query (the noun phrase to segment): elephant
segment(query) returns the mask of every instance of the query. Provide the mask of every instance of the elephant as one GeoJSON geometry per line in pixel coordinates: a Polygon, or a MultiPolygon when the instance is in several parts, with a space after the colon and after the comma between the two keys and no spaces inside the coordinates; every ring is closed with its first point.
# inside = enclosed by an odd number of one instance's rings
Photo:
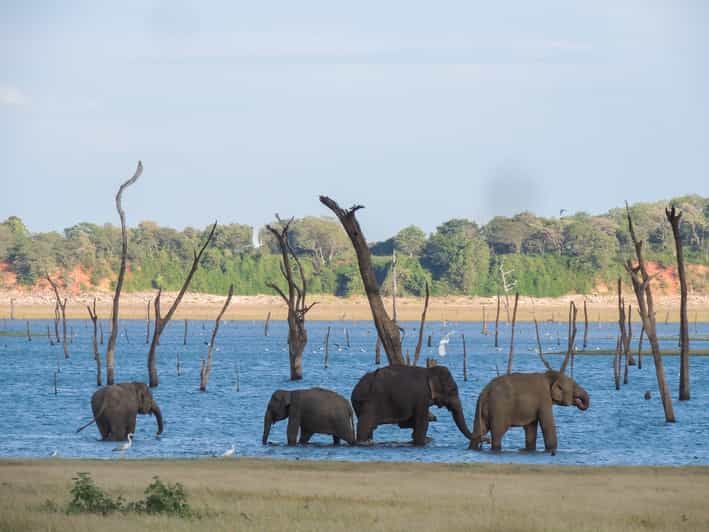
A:
{"type": "Polygon", "coordinates": [[[479,450],[484,436],[491,431],[491,444],[494,451],[500,451],[503,436],[510,427],[525,427],[525,451],[536,451],[537,427],[541,424],[546,451],[554,455],[557,448],[557,437],[552,405],[570,406],[574,405],[580,410],[585,411],[590,405],[590,399],[587,391],[562,372],[550,370],[543,373],[514,373],[497,377],[490,381],[483,389],[478,397],[474,421],[473,434],[469,448],[479,450]]]}
{"type": "Polygon", "coordinates": [[[351,395],[352,404],[358,417],[357,430],[357,442],[362,443],[372,441],[374,429],[383,424],[397,424],[401,428],[413,428],[413,444],[419,446],[425,445],[430,415],[429,406],[445,407],[451,412],[458,429],[468,439],[472,436],[466,425],[457,385],[450,372],[445,366],[433,366],[429,368],[411,366],[395,365],[378,369],[365,374],[356,385],[351,395]]]}
{"type": "Polygon", "coordinates": [[[158,427],[157,436],[163,432],[163,420],[161,412],[146,383],[138,382],[129,382],[104,386],[94,393],[91,400],[92,409],[96,423],[103,440],[120,441],[126,440],[128,434],[135,434],[136,418],[138,413],[155,415],[158,427]]]}
{"type": "Polygon", "coordinates": [[[295,445],[300,431],[300,444],[307,444],[314,433],[333,435],[333,444],[338,445],[342,439],[351,445],[355,443],[353,416],[352,408],[346,399],[337,393],[327,389],[316,387],[315,388],[294,390],[278,390],[273,393],[268,403],[264,418],[262,444],[267,445],[271,427],[275,422],[288,418],[287,433],[287,442],[289,446],[295,445]]]}

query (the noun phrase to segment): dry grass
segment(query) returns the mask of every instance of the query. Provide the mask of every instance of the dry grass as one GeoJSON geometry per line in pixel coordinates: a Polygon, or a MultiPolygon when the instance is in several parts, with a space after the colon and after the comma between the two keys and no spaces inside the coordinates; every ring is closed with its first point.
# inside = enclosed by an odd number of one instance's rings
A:
{"type": "Polygon", "coordinates": [[[70,460],[0,461],[0,530],[143,530],[305,530],[326,531],[349,530],[389,531],[444,530],[624,530],[709,530],[709,468],[611,468],[539,467],[512,465],[475,465],[303,462],[238,459],[232,460],[138,461],[82,461],[70,460]],[[42,504],[49,498],[61,506],[68,501],[72,475],[79,471],[89,471],[98,485],[113,494],[138,499],[155,474],[165,481],[184,483],[192,508],[209,511],[199,520],[131,515],[71,515],[43,509],[42,504]]]}

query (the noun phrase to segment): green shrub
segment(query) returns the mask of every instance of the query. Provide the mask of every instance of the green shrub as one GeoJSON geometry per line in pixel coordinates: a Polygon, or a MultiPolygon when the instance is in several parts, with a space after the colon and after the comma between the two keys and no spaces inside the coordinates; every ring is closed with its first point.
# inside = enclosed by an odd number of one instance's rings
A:
{"type": "Polygon", "coordinates": [[[99,513],[105,515],[121,509],[122,505],[122,498],[115,501],[107,494],[95,485],[88,472],[79,472],[77,477],[73,477],[74,485],[71,489],[72,499],[68,505],[67,509],[67,513],[99,513]]]}

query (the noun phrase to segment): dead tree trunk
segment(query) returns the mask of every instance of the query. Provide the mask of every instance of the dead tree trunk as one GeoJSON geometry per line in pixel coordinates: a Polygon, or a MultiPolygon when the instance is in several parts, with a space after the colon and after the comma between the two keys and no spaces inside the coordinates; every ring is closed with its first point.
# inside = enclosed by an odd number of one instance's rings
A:
{"type": "Polygon", "coordinates": [[[378,335],[377,336],[375,348],[375,364],[380,366],[381,362],[381,341],[378,335]]]}
{"type": "Polygon", "coordinates": [[[567,350],[564,359],[560,368],[560,372],[564,373],[569,362],[573,354],[575,347],[575,340],[577,332],[576,322],[577,316],[577,309],[574,302],[571,300],[569,309],[568,328],[568,337],[567,350]]]}
{"type": "Polygon", "coordinates": [[[88,312],[93,325],[93,336],[92,343],[94,355],[94,359],[96,363],[96,384],[98,388],[102,385],[101,364],[101,359],[98,347],[97,328],[97,324],[98,320],[96,310],[96,297],[93,300],[93,309],[91,306],[87,305],[88,312]]]}
{"type": "Polygon", "coordinates": [[[676,256],[680,286],[680,368],[679,401],[690,400],[689,359],[689,340],[687,306],[687,284],[680,230],[680,226],[682,213],[677,211],[673,205],[670,209],[665,209],[666,217],[672,228],[676,251],[676,256]]]}
{"type": "Polygon", "coordinates": [[[271,312],[269,310],[264,326],[264,336],[267,337],[269,336],[269,329],[271,316],[271,312]]]}
{"type": "Polygon", "coordinates": [[[512,318],[511,329],[510,348],[508,357],[507,374],[511,374],[512,372],[514,345],[515,330],[517,309],[518,305],[519,293],[515,292],[515,297],[512,318]]]}
{"type": "Polygon", "coordinates": [[[30,322],[31,321],[27,320],[26,325],[26,331],[28,343],[32,341],[32,336],[30,322]]]}
{"type": "Polygon", "coordinates": [[[417,366],[421,351],[423,343],[423,339],[426,316],[428,308],[430,294],[428,282],[426,282],[425,291],[424,309],[423,310],[420,322],[418,339],[414,355],[413,365],[417,366]]]}
{"type": "Polygon", "coordinates": [[[326,369],[328,368],[329,350],[329,340],[331,329],[330,325],[328,327],[324,342],[324,368],[326,369]]]}
{"type": "Polygon", "coordinates": [[[65,358],[69,358],[67,335],[66,312],[67,299],[66,298],[62,301],[57,286],[48,274],[47,279],[54,291],[57,302],[57,305],[60,310],[61,314],[62,326],[62,342],[65,358]]]}
{"type": "Polygon", "coordinates": [[[189,286],[194,275],[198,268],[202,256],[205,250],[213,238],[218,223],[215,221],[208,235],[206,240],[200,250],[192,252],[194,256],[192,265],[181,288],[166,315],[162,318],[160,307],[161,287],[159,290],[154,302],[155,312],[155,323],[153,336],[148,356],[149,387],[153,388],[159,386],[159,380],[157,371],[156,350],[162,333],[177,309],[189,286]]]}
{"type": "Polygon", "coordinates": [[[584,298],[584,328],[583,345],[583,349],[587,349],[588,329],[588,315],[587,302],[584,298]]]}
{"type": "Polygon", "coordinates": [[[466,383],[468,381],[467,360],[467,348],[466,343],[465,334],[461,334],[462,338],[463,352],[463,378],[466,383]]]}
{"type": "Polygon", "coordinates": [[[54,344],[54,343],[51,336],[50,326],[48,324],[47,327],[47,336],[50,346],[53,346],[54,344]]]}
{"type": "Polygon", "coordinates": [[[186,318],[184,321],[184,328],[183,341],[183,345],[187,345],[188,324],[188,320],[186,318]]]}
{"type": "Polygon", "coordinates": [[[276,217],[281,224],[280,231],[267,224],[266,228],[275,236],[281,251],[281,272],[288,286],[287,290],[288,295],[276,285],[272,283],[266,284],[279,294],[286,304],[288,309],[287,318],[289,330],[288,336],[290,375],[290,380],[299,380],[303,378],[302,356],[307,343],[307,332],[304,325],[306,313],[317,303],[306,305],[307,283],[303,267],[300,261],[291,246],[289,238],[289,229],[293,219],[283,223],[277,214],[276,217]]]}
{"type": "Polygon", "coordinates": [[[500,295],[498,292],[497,297],[497,304],[495,324],[495,337],[494,346],[495,348],[499,347],[499,328],[500,306],[500,295]]]}
{"type": "Polygon", "coordinates": [[[662,401],[666,422],[674,422],[675,420],[671,396],[666,382],[663,363],[656,331],[654,302],[650,285],[652,278],[647,271],[642,252],[642,241],[638,241],[635,233],[629,208],[626,202],[626,207],[629,230],[634,246],[638,265],[633,265],[632,259],[628,259],[624,265],[630,276],[638,304],[638,311],[645,329],[645,333],[650,343],[654,361],[658,386],[662,401]]]}
{"type": "Polygon", "coordinates": [[[231,301],[233,295],[234,285],[231,283],[225,303],[217,317],[210,341],[206,361],[203,365],[200,374],[200,391],[204,392],[206,390],[210,373],[212,368],[212,363],[213,351],[221,319],[226,311],[231,301]]]}
{"type": "Polygon", "coordinates": [[[398,288],[397,283],[397,272],[396,267],[397,263],[396,258],[396,253],[394,249],[392,252],[392,319],[396,324],[397,320],[397,292],[398,288]]]}
{"type": "Polygon", "coordinates": [[[59,302],[57,302],[55,306],[54,315],[54,324],[55,336],[56,344],[60,344],[61,340],[59,332],[59,324],[61,320],[61,314],[59,302]]]}
{"type": "Polygon", "coordinates": [[[488,330],[486,320],[486,311],[485,306],[486,305],[482,304],[482,325],[481,334],[486,335],[488,335],[488,330]]]}
{"type": "Polygon", "coordinates": [[[134,175],[120,186],[115,198],[116,208],[120,218],[122,239],[121,242],[121,261],[114,294],[111,317],[112,323],[111,331],[109,336],[106,354],[106,381],[108,385],[114,384],[115,349],[119,331],[118,327],[119,311],[119,302],[125,275],[127,258],[128,237],[124,211],[121,202],[123,191],[129,186],[136,182],[142,173],[143,169],[142,162],[139,161],[134,175]]]}
{"type": "Polygon", "coordinates": [[[150,340],[150,314],[151,302],[149,299],[146,304],[146,333],[145,344],[148,345],[150,340]]]}
{"type": "Polygon", "coordinates": [[[390,365],[406,365],[402,352],[400,331],[395,321],[388,316],[383,303],[372,265],[370,251],[356,217],[356,211],[364,207],[356,205],[347,210],[342,209],[335,201],[325,196],[320,196],[320,201],[331,210],[339,219],[350,239],[357,255],[359,269],[368,299],[377,331],[386,352],[390,365]]]}
{"type": "Polygon", "coordinates": [[[641,329],[638,348],[638,369],[642,369],[642,359],[643,341],[643,337],[645,333],[644,324],[641,329]]]}
{"type": "Polygon", "coordinates": [[[538,350],[539,355],[541,359],[547,370],[552,371],[553,369],[549,362],[545,358],[543,352],[542,344],[540,338],[538,324],[536,317],[534,319],[536,337],[538,350]]]}
{"type": "Polygon", "coordinates": [[[634,360],[632,357],[631,349],[632,333],[632,305],[629,304],[627,314],[627,334],[624,347],[625,361],[625,365],[623,381],[624,385],[628,384],[628,369],[630,365],[634,365],[634,360]]]}
{"type": "Polygon", "coordinates": [[[620,337],[617,338],[616,348],[613,363],[614,381],[616,390],[620,390],[620,364],[622,348],[622,341],[620,337]]]}

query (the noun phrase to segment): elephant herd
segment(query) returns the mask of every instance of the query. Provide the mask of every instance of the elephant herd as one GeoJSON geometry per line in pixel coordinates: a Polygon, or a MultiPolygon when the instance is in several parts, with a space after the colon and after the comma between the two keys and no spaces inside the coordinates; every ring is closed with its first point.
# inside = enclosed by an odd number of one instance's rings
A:
{"type": "MultiPolygon", "coordinates": [[[[425,445],[431,406],[444,407],[449,410],[458,429],[469,442],[469,448],[478,450],[489,432],[492,450],[501,451],[502,437],[510,427],[523,427],[525,431],[525,450],[536,449],[537,429],[541,425],[546,451],[554,454],[558,446],[552,405],[574,406],[583,411],[589,407],[589,395],[581,386],[562,372],[550,370],[544,373],[514,373],[496,377],[483,388],[477,400],[472,433],[467,428],[456,382],[446,367],[387,366],[365,374],[352,390],[351,404],[341,395],[326,389],[277,390],[270,398],[265,412],[262,443],[267,444],[271,427],[276,422],[287,418],[287,445],[306,444],[314,433],[332,435],[334,445],[343,440],[352,445],[372,442],[374,430],[380,425],[391,424],[412,429],[413,445],[425,445]],[[355,428],[354,413],[358,417],[355,428]]],[[[134,432],[137,413],[156,415],[159,436],[163,429],[162,413],[145,383],[134,382],[105,386],[93,394],[92,401],[94,420],[104,440],[125,440],[128,434],[134,432]]]]}

